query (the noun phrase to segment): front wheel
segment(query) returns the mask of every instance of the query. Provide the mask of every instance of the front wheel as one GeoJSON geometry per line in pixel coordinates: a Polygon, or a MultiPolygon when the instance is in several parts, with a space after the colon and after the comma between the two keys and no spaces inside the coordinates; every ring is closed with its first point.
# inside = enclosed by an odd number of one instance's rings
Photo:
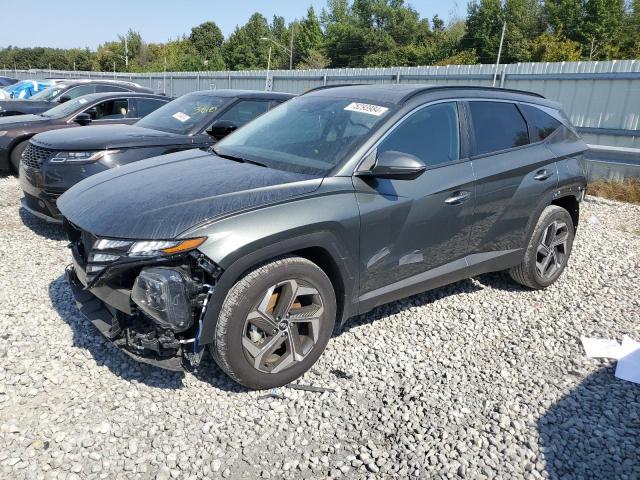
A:
{"type": "Polygon", "coordinates": [[[11,152],[10,156],[10,160],[12,168],[15,174],[19,176],[19,170],[21,159],[22,154],[29,144],[29,140],[26,140],[19,143],[15,146],[11,152]]]}
{"type": "Polygon", "coordinates": [[[299,377],[315,363],[328,343],[334,328],[336,313],[335,293],[331,282],[322,269],[309,260],[299,257],[284,257],[259,266],[242,277],[228,292],[224,302],[216,326],[215,341],[209,348],[216,363],[235,381],[250,388],[262,389],[282,386],[299,377]]]}
{"type": "Polygon", "coordinates": [[[510,275],[516,282],[533,289],[539,289],[546,288],[557,280],[566,266],[571,252],[575,233],[572,218],[567,210],[555,205],[550,205],[544,209],[530,239],[523,262],[510,270],[510,275]]]}

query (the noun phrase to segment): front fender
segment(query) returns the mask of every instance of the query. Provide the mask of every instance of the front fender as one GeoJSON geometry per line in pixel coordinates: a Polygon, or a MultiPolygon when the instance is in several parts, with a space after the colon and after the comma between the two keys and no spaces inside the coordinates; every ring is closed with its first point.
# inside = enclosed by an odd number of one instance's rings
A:
{"type": "Polygon", "coordinates": [[[217,281],[204,318],[203,327],[199,335],[199,344],[205,344],[213,342],[217,319],[228,290],[249,270],[255,266],[277,257],[289,254],[298,254],[306,257],[306,252],[321,252],[335,267],[335,272],[327,272],[331,278],[331,273],[339,276],[333,282],[339,282],[341,287],[335,290],[342,296],[338,300],[343,305],[340,322],[357,313],[358,278],[359,214],[350,179],[333,178],[323,182],[323,186],[313,195],[242,213],[199,228],[182,235],[191,237],[205,235],[210,238],[199,250],[224,270],[217,281]]]}

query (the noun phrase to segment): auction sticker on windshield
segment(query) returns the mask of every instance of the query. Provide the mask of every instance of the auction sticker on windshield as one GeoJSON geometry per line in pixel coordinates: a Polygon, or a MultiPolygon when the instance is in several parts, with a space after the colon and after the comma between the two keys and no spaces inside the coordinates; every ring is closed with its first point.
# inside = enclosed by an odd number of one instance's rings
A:
{"type": "Polygon", "coordinates": [[[380,116],[387,112],[388,108],[377,105],[353,102],[343,109],[349,111],[364,113],[376,116],[380,116]]]}
{"type": "Polygon", "coordinates": [[[181,122],[185,122],[191,118],[190,116],[182,112],[178,112],[174,114],[173,117],[181,122]]]}

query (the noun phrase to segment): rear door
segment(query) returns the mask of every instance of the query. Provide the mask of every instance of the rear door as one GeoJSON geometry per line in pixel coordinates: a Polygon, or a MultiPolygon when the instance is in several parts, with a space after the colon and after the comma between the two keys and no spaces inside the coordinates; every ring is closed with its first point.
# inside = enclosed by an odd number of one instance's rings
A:
{"type": "Polygon", "coordinates": [[[399,151],[417,157],[427,165],[427,170],[418,178],[411,180],[397,180],[354,177],[354,186],[361,217],[360,251],[361,265],[361,301],[366,308],[425,290],[464,277],[465,263],[470,231],[470,220],[473,204],[473,170],[470,162],[461,146],[461,125],[458,102],[448,101],[425,106],[407,116],[386,135],[377,147],[377,156],[386,151],[399,151]]]}
{"type": "Polygon", "coordinates": [[[516,102],[500,101],[469,100],[466,104],[471,124],[472,160],[476,182],[476,198],[468,261],[471,267],[480,263],[493,263],[487,270],[496,270],[510,266],[521,257],[530,224],[534,219],[532,213],[543,197],[557,187],[558,178],[554,155],[529,128],[521,109],[516,102]]]}

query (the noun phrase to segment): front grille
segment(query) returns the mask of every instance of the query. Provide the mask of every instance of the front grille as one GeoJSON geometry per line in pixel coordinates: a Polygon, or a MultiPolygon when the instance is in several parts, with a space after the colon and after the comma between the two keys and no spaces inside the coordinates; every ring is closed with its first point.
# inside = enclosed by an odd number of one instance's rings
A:
{"type": "Polygon", "coordinates": [[[49,159],[54,155],[55,151],[37,146],[31,143],[29,144],[22,154],[22,162],[25,166],[36,169],[39,169],[42,165],[44,161],[49,159]]]}

